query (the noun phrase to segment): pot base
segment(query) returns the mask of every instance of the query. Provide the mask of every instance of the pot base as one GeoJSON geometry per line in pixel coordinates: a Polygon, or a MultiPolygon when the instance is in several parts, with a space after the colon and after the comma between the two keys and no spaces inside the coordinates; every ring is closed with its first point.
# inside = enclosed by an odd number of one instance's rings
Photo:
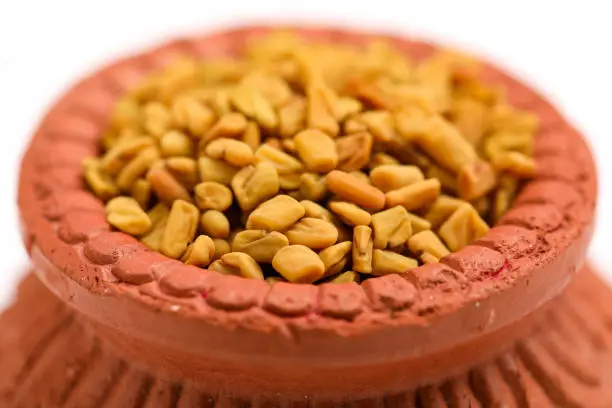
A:
{"type": "Polygon", "coordinates": [[[315,397],[293,402],[278,398],[274,400],[254,398],[251,402],[226,395],[212,395],[199,391],[197,384],[158,377],[153,373],[121,358],[120,354],[91,334],[79,315],[64,305],[42,285],[34,275],[28,275],[20,285],[17,299],[11,308],[0,316],[0,406],[5,407],[224,407],[338,407],[459,407],[608,407],[612,406],[612,310],[612,292],[587,266],[574,280],[559,299],[554,300],[544,321],[529,338],[524,339],[503,356],[439,384],[408,391],[403,394],[350,402],[318,401],[315,397]]]}

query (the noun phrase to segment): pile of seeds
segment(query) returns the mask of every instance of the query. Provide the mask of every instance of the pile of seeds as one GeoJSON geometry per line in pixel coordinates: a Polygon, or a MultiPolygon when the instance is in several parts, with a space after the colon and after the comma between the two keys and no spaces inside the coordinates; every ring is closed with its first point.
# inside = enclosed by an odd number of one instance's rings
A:
{"type": "Polygon", "coordinates": [[[468,58],[444,51],[422,61],[413,61],[384,42],[373,42],[362,48],[337,43],[310,43],[288,33],[276,33],[249,43],[240,57],[200,61],[184,58],[148,78],[118,102],[102,144],[102,156],[85,160],[84,175],[92,191],[106,202],[108,223],[169,257],[224,273],[252,278],[298,282],[357,282],[370,276],[404,272],[423,263],[431,263],[481,237],[510,206],[522,180],[534,175],[532,152],[537,120],[532,114],[516,110],[505,102],[503,92],[478,80],[478,65],[468,58]]]}

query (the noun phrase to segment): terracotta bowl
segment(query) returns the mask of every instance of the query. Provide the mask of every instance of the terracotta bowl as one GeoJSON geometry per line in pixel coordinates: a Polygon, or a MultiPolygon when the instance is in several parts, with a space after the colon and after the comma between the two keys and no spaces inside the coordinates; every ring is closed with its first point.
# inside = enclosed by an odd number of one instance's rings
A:
{"type": "MultiPolygon", "coordinates": [[[[404,276],[393,275],[371,279],[360,285],[349,284],[299,285],[248,280],[188,266],[151,251],[132,237],[111,230],[104,216],[103,203],[87,192],[82,181],[81,160],[95,154],[114,101],[148,72],[157,69],[183,53],[206,57],[239,53],[246,39],[267,33],[270,27],[249,27],[206,36],[178,40],[119,61],[88,76],[66,93],[49,111],[36,132],[23,159],[18,199],[24,240],[36,275],[48,289],[76,312],[76,316],[97,339],[122,359],[154,376],[192,385],[207,395],[246,402],[258,398],[305,404],[362,400],[409,393],[421,386],[444,380],[504,354],[538,326],[552,300],[560,295],[583,264],[591,235],[596,197],[596,176],[592,157],[582,136],[539,94],[489,63],[482,78],[505,87],[511,104],[539,115],[542,125],[535,142],[537,177],[524,188],[512,209],[486,237],[435,264],[421,267],[404,276]]],[[[385,35],[330,29],[295,29],[304,36],[358,44],[373,36],[383,37],[418,59],[431,53],[435,45],[385,35]]]]}

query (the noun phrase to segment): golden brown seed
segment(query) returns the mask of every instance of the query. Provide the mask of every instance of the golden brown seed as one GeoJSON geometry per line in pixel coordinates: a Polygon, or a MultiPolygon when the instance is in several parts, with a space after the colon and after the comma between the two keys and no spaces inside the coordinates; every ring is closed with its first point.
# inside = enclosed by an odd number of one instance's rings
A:
{"type": "Polygon", "coordinates": [[[398,206],[376,213],[372,217],[372,226],[374,234],[374,239],[373,243],[375,248],[383,249],[389,247],[395,247],[401,245],[409,239],[413,230],[411,221],[405,208],[401,206],[398,206]]]}
{"type": "Polygon", "coordinates": [[[369,225],[371,221],[371,214],[352,203],[344,202],[338,202],[334,201],[329,204],[330,210],[334,213],[345,223],[351,226],[364,225],[369,225]]]}
{"type": "Polygon", "coordinates": [[[351,256],[352,245],[352,241],[345,241],[331,246],[323,250],[318,254],[323,263],[325,268],[325,276],[332,276],[344,270],[351,256]]]}
{"type": "Polygon", "coordinates": [[[327,193],[327,187],[326,178],[314,173],[302,173],[300,177],[300,184],[299,186],[300,192],[305,199],[315,201],[319,201],[323,199],[327,193]]]}
{"type": "Polygon", "coordinates": [[[240,170],[233,178],[231,185],[237,200],[242,210],[247,212],[252,210],[262,202],[272,197],[278,193],[279,189],[279,181],[277,171],[273,164],[267,162],[263,162],[253,166],[248,166],[240,170]]]}
{"type": "Polygon", "coordinates": [[[87,183],[96,195],[103,200],[107,200],[116,196],[119,194],[119,190],[110,177],[101,170],[100,161],[96,159],[86,159],[84,162],[84,176],[87,183]]]}
{"type": "Polygon", "coordinates": [[[151,227],[152,223],[148,216],[139,205],[135,199],[123,196],[111,199],[106,205],[105,209],[108,222],[118,229],[129,234],[137,236],[145,234],[151,227]]]}
{"type": "Polygon", "coordinates": [[[245,253],[237,252],[231,252],[224,255],[220,258],[221,263],[234,270],[238,271],[240,275],[246,278],[263,280],[264,278],[262,270],[256,261],[251,257],[245,253]]]}
{"type": "Polygon", "coordinates": [[[382,165],[373,169],[370,173],[370,177],[372,184],[384,192],[386,192],[410,185],[424,180],[424,176],[421,170],[417,166],[407,165],[382,165]]]}
{"type": "Polygon", "coordinates": [[[141,241],[150,248],[157,251],[161,248],[164,233],[170,211],[167,205],[158,202],[147,214],[151,221],[152,225],[148,233],[141,238],[141,241]]]}
{"type": "Polygon", "coordinates": [[[391,113],[392,112],[380,110],[376,110],[370,111],[358,115],[357,120],[363,123],[374,138],[375,142],[387,142],[394,138],[395,134],[393,120],[391,113]]]}
{"type": "Polygon", "coordinates": [[[201,156],[198,160],[198,166],[200,179],[203,181],[208,181],[217,182],[224,185],[229,186],[233,178],[239,169],[219,160],[216,160],[206,156],[201,156]]]}
{"type": "Polygon", "coordinates": [[[230,224],[226,216],[221,211],[215,210],[209,210],[202,213],[200,220],[200,225],[204,233],[213,238],[226,238],[229,236],[230,228],[230,224]]]}
{"type": "Polygon", "coordinates": [[[455,101],[452,112],[453,122],[464,138],[470,142],[473,146],[478,146],[486,130],[487,124],[487,116],[488,110],[485,105],[470,98],[463,98],[455,101]]]}
{"type": "Polygon", "coordinates": [[[208,268],[210,270],[218,272],[224,274],[229,275],[240,276],[240,272],[238,268],[232,267],[231,267],[225,263],[220,259],[217,259],[211,263],[208,268]]]}
{"type": "Polygon", "coordinates": [[[444,241],[450,250],[454,252],[466,246],[485,235],[488,231],[489,227],[483,219],[479,215],[475,208],[469,204],[464,204],[455,211],[439,229],[438,234],[444,241]]]}
{"type": "Polygon", "coordinates": [[[219,259],[224,255],[230,252],[230,246],[228,242],[222,239],[218,239],[216,237],[213,241],[215,250],[214,253],[213,260],[215,260],[219,259]]]}
{"type": "Polygon", "coordinates": [[[129,159],[137,154],[144,149],[154,145],[154,141],[149,137],[141,137],[130,138],[120,143],[116,143],[101,159],[100,164],[100,170],[103,172],[112,176],[118,174],[129,159]]]}
{"type": "Polygon", "coordinates": [[[385,153],[380,152],[373,154],[369,161],[368,166],[370,169],[374,169],[380,166],[387,165],[401,165],[401,162],[394,157],[385,153]]]}
{"type": "Polygon", "coordinates": [[[483,144],[483,150],[487,158],[491,159],[504,153],[510,151],[516,151],[524,154],[530,156],[533,154],[534,138],[532,133],[524,132],[519,132],[502,130],[492,134],[486,138],[483,144]]]}
{"type": "Polygon", "coordinates": [[[205,145],[215,139],[222,138],[237,138],[243,134],[247,127],[247,120],[241,113],[232,112],[224,115],[205,133],[200,142],[205,145]]]}
{"type": "Polygon", "coordinates": [[[362,171],[353,171],[348,174],[350,174],[355,177],[367,184],[372,184],[370,178],[367,174],[362,171]]]}
{"type": "Polygon", "coordinates": [[[431,223],[431,228],[436,229],[457,209],[466,202],[463,200],[446,195],[440,195],[430,207],[425,215],[425,219],[431,223]]]}
{"type": "Polygon", "coordinates": [[[298,201],[287,195],[279,195],[266,201],[259,205],[248,217],[246,224],[246,229],[261,229],[271,231],[281,231],[290,227],[306,214],[304,208],[298,201]]]}
{"type": "Polygon", "coordinates": [[[250,147],[252,151],[256,151],[261,144],[261,133],[259,128],[257,124],[253,121],[249,121],[245,130],[243,134],[242,140],[250,147]]]}
{"type": "Polygon", "coordinates": [[[283,147],[281,141],[281,139],[273,137],[268,137],[264,143],[267,147],[271,147],[282,152],[283,152],[283,147]]]}
{"type": "Polygon", "coordinates": [[[418,262],[414,259],[404,256],[394,252],[378,249],[373,250],[373,268],[372,273],[378,275],[382,275],[403,273],[407,271],[418,267],[418,262]]]}
{"type": "Polygon", "coordinates": [[[233,252],[245,252],[258,262],[263,263],[270,263],[278,251],[289,244],[287,237],[281,233],[275,231],[269,232],[262,230],[246,230],[238,232],[233,238],[231,247],[233,252]]]}
{"type": "Polygon", "coordinates": [[[160,200],[168,204],[172,204],[176,200],[181,200],[191,202],[192,198],[186,188],[169,173],[168,170],[163,167],[156,167],[150,169],[147,174],[147,180],[151,185],[152,189],[160,200]]]}
{"type": "Polygon", "coordinates": [[[297,283],[310,283],[314,282],[322,277],[325,270],[323,262],[316,253],[306,246],[300,245],[289,245],[279,250],[274,257],[272,263],[273,268],[286,279],[290,282],[297,283]]]}
{"type": "Polygon", "coordinates": [[[117,186],[124,191],[129,191],[134,183],[140,176],[144,175],[152,164],[160,157],[157,148],[152,147],[140,151],[120,172],[117,178],[117,186]]]}
{"type": "Polygon", "coordinates": [[[168,217],[161,244],[160,251],[165,255],[172,258],[177,259],[184,253],[188,246],[195,237],[198,223],[199,211],[193,204],[182,200],[177,200],[173,203],[168,217]]]}
{"type": "Polygon", "coordinates": [[[279,135],[284,138],[288,138],[293,136],[304,127],[306,112],[306,103],[304,99],[299,97],[295,97],[288,104],[282,107],[279,111],[279,135]]]}
{"type": "Polygon", "coordinates": [[[282,139],[281,143],[282,147],[283,150],[291,154],[297,154],[296,145],[296,143],[294,139],[289,138],[287,139],[282,139]]]}
{"type": "Polygon", "coordinates": [[[179,131],[173,130],[163,135],[160,140],[160,150],[163,157],[186,156],[190,156],[193,151],[193,141],[186,135],[179,131]]]}
{"type": "Polygon", "coordinates": [[[151,135],[157,138],[159,138],[168,131],[169,131],[173,124],[173,118],[171,112],[166,107],[166,106],[159,102],[148,102],[143,108],[143,114],[144,116],[143,121],[144,129],[151,135]]]}
{"type": "Polygon", "coordinates": [[[336,149],[338,156],[338,163],[337,168],[347,172],[356,171],[365,167],[368,163],[372,149],[373,143],[373,139],[371,134],[367,132],[361,132],[341,137],[336,140],[336,149]]]}
{"type": "Polygon", "coordinates": [[[398,205],[402,205],[409,211],[425,207],[434,202],[440,194],[441,187],[440,182],[436,179],[428,179],[426,180],[417,182],[401,188],[390,191],[386,193],[386,203],[387,207],[393,207],[398,205]]]}
{"type": "Polygon", "coordinates": [[[181,259],[185,264],[203,267],[207,266],[213,259],[215,252],[215,248],[213,240],[209,237],[205,235],[199,235],[192,244],[190,244],[181,259]]]}
{"type": "Polygon", "coordinates": [[[420,256],[421,261],[425,264],[438,263],[440,259],[431,254],[426,252],[423,252],[420,256]]]}
{"type": "Polygon", "coordinates": [[[434,256],[439,259],[451,253],[450,252],[437,235],[428,229],[427,231],[423,231],[413,235],[407,243],[409,250],[416,255],[420,255],[425,252],[434,256]]]}
{"type": "Polygon", "coordinates": [[[427,178],[431,178],[438,179],[443,189],[456,195],[459,191],[459,188],[457,180],[457,175],[452,173],[447,170],[440,167],[436,165],[432,164],[427,168],[426,172],[427,178]]]}
{"type": "Polygon", "coordinates": [[[355,272],[351,271],[347,271],[337,276],[333,279],[328,282],[331,283],[338,284],[349,283],[357,283],[358,281],[358,276],[355,272]]]}
{"type": "Polygon", "coordinates": [[[333,137],[337,136],[339,132],[339,126],[336,118],[341,115],[337,111],[337,96],[333,90],[325,85],[322,81],[317,80],[308,86],[306,90],[307,99],[306,116],[306,123],[308,128],[317,129],[333,137]]]}
{"type": "Polygon", "coordinates": [[[124,97],[118,101],[113,110],[111,121],[112,126],[117,129],[124,128],[138,128],[140,125],[142,113],[138,101],[128,97],[124,97]]]}
{"type": "Polygon", "coordinates": [[[172,112],[174,120],[178,127],[189,132],[194,136],[201,137],[212,127],[216,116],[213,110],[194,98],[190,97],[182,97],[176,99],[172,106],[172,112]]]}
{"type": "Polygon", "coordinates": [[[334,170],[327,175],[327,183],[329,190],[337,195],[342,199],[356,204],[361,207],[373,210],[381,210],[385,205],[385,194],[378,189],[362,181],[356,177],[342,171],[334,170]]]}
{"type": "Polygon", "coordinates": [[[310,200],[303,200],[299,203],[305,208],[305,217],[315,218],[331,222],[334,218],[331,212],[319,204],[310,200]]]}
{"type": "Polygon", "coordinates": [[[292,91],[288,84],[281,78],[274,75],[264,74],[260,72],[254,72],[243,78],[242,83],[247,86],[257,89],[262,95],[273,107],[278,108],[286,104],[292,97],[292,91]]]}
{"type": "Polygon", "coordinates": [[[209,210],[209,209],[221,211],[225,211],[231,205],[233,198],[231,190],[222,184],[214,182],[203,182],[198,184],[194,188],[194,193],[196,202],[199,208],[203,210],[209,210]]]}
{"type": "Polygon", "coordinates": [[[492,108],[489,117],[489,130],[493,132],[500,130],[520,131],[528,133],[533,133],[537,128],[539,120],[537,116],[530,112],[520,111],[511,106],[500,104],[492,108]]]}
{"type": "Polygon", "coordinates": [[[472,201],[484,196],[493,189],[496,183],[496,178],[494,168],[488,163],[483,161],[479,161],[474,163],[468,164],[462,167],[457,177],[458,191],[459,195],[463,200],[472,201]]]}
{"type": "Polygon", "coordinates": [[[420,135],[413,140],[430,156],[438,163],[444,167],[454,172],[458,172],[465,165],[477,161],[478,157],[474,148],[459,132],[452,124],[439,117],[433,117],[429,119],[428,132],[420,135]]]}
{"type": "Polygon", "coordinates": [[[279,175],[279,184],[281,189],[289,191],[294,190],[298,190],[300,186],[301,180],[301,175],[296,173],[288,173],[279,175]]]}
{"type": "Polygon", "coordinates": [[[432,226],[430,222],[425,219],[414,214],[409,212],[407,216],[410,221],[412,227],[412,231],[413,233],[417,233],[426,230],[432,229],[432,226]]]}
{"type": "Polygon", "coordinates": [[[151,195],[152,189],[150,184],[147,180],[143,179],[138,179],[133,183],[132,188],[130,193],[143,209],[147,209],[149,205],[151,199],[151,195]]]}
{"type": "Polygon", "coordinates": [[[313,129],[309,129],[298,133],[295,138],[296,149],[300,158],[304,163],[307,168],[311,171],[324,173],[333,170],[338,163],[338,155],[336,151],[336,146],[331,137],[319,130],[313,129]]]}
{"type": "Polygon", "coordinates": [[[299,173],[303,171],[303,167],[302,163],[290,155],[267,144],[262,144],[255,153],[256,163],[263,163],[265,162],[273,164],[277,170],[278,174],[299,173]]]}
{"type": "Polygon", "coordinates": [[[242,167],[251,164],[254,159],[253,151],[251,149],[246,143],[236,140],[225,138],[218,138],[209,143],[206,147],[205,151],[208,156],[212,158],[224,161],[231,165],[238,167],[242,167]]]}
{"type": "Polygon", "coordinates": [[[480,216],[484,219],[488,216],[488,214],[491,209],[491,201],[487,196],[483,196],[471,202],[472,206],[476,209],[480,216]]]}
{"type": "Polygon", "coordinates": [[[175,179],[188,189],[191,190],[198,182],[198,164],[194,159],[187,157],[171,157],[165,160],[165,166],[175,179]]]}
{"type": "Polygon", "coordinates": [[[510,151],[512,152],[506,152],[493,157],[493,164],[496,170],[512,175],[519,178],[530,178],[534,176],[536,168],[534,159],[525,155],[524,153],[510,151]]]}
{"type": "Polygon", "coordinates": [[[356,272],[367,273],[372,273],[372,259],[373,251],[372,230],[366,226],[356,226],[353,230],[352,259],[353,268],[356,272]]]}
{"type": "Polygon", "coordinates": [[[315,218],[307,218],[302,219],[285,232],[285,234],[292,245],[304,245],[313,249],[321,249],[332,245],[338,240],[338,230],[331,222],[315,218]]]}
{"type": "Polygon", "coordinates": [[[278,124],[278,118],[271,103],[256,89],[250,86],[242,85],[234,89],[230,96],[230,100],[237,110],[258,123],[263,127],[270,130],[276,128],[278,124]]]}
{"type": "Polygon", "coordinates": [[[338,115],[337,120],[341,121],[350,116],[358,113],[364,108],[360,101],[354,98],[350,97],[339,97],[337,100],[337,111],[338,115]]]}
{"type": "Polygon", "coordinates": [[[518,189],[518,181],[513,177],[506,175],[501,175],[499,182],[499,186],[495,193],[493,204],[492,215],[494,222],[498,222],[511,206],[511,204],[515,197],[518,189]]]}

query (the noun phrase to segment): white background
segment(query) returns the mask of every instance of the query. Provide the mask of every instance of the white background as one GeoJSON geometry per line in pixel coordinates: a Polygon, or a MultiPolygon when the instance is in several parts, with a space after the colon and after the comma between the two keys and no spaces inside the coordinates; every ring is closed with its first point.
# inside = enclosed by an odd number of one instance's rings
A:
{"type": "Polygon", "coordinates": [[[609,20],[609,8],[605,0],[577,1],[471,1],[467,0],[371,1],[260,0],[232,1],[226,0],[174,1],[52,1],[0,0],[0,242],[0,258],[4,265],[0,272],[0,306],[7,302],[17,278],[26,268],[27,258],[19,238],[15,195],[20,155],[37,120],[57,95],[77,77],[114,57],[174,36],[217,29],[228,23],[280,20],[295,22],[328,23],[371,29],[378,28],[430,38],[469,50],[501,64],[548,95],[586,135],[594,148],[600,172],[600,198],[598,226],[590,255],[601,265],[612,265],[612,250],[607,246],[612,238],[612,210],[612,185],[612,107],[611,100],[612,84],[612,25],[609,20]]]}

